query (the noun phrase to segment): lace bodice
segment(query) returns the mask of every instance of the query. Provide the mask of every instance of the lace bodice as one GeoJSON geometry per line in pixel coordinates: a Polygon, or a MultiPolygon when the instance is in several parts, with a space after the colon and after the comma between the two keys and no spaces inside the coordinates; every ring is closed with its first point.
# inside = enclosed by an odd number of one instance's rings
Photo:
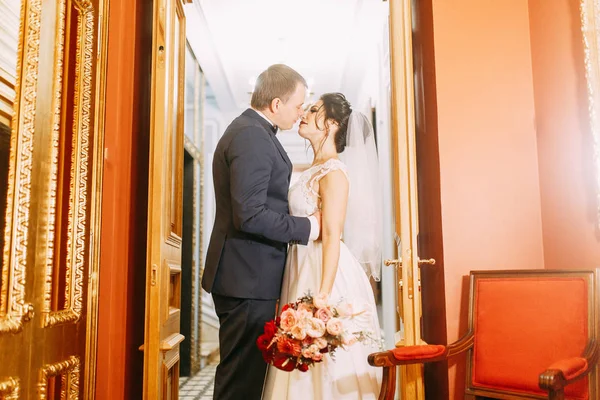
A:
{"type": "Polygon", "coordinates": [[[340,170],[347,174],[346,165],[339,160],[332,158],[322,164],[314,165],[303,172],[296,183],[290,188],[288,195],[290,214],[294,216],[309,216],[313,214],[318,210],[320,202],[320,197],[315,188],[316,183],[331,171],[340,170]]]}

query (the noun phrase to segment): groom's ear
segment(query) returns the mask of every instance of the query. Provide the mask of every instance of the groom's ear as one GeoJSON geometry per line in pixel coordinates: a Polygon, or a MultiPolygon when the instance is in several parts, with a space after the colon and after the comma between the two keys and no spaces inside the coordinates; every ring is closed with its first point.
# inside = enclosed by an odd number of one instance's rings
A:
{"type": "Polygon", "coordinates": [[[270,107],[270,111],[275,114],[281,105],[281,103],[282,103],[280,98],[274,98],[271,102],[270,107]]]}

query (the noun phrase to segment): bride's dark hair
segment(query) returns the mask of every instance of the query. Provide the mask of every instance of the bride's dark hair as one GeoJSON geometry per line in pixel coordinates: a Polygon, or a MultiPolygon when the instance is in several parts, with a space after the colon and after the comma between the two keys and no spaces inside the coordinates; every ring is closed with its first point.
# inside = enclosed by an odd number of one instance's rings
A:
{"type": "Polygon", "coordinates": [[[326,123],[330,120],[335,121],[338,125],[338,129],[335,135],[334,140],[337,152],[342,153],[346,146],[346,142],[348,122],[352,109],[350,104],[343,94],[339,93],[325,93],[319,98],[323,103],[324,114],[326,123]]]}

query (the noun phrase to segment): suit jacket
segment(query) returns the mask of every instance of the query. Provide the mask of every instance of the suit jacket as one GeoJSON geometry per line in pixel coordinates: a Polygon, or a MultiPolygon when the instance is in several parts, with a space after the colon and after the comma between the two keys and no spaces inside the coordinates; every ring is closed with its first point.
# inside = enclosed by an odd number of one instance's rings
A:
{"type": "Polygon", "coordinates": [[[276,137],[272,126],[254,110],[248,109],[231,123],[217,144],[213,162],[213,177],[216,201],[216,217],[208,249],[202,283],[204,290],[224,296],[259,299],[279,299],[288,243],[307,244],[311,230],[309,218],[289,216],[288,194],[292,165],[284,149],[276,137]]]}

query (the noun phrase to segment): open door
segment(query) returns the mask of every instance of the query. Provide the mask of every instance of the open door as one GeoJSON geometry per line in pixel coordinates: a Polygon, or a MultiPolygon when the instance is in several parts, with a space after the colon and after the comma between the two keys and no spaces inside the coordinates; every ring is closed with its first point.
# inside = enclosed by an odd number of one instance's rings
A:
{"type": "MultiPolygon", "coordinates": [[[[385,265],[396,265],[398,310],[401,322],[401,334],[397,345],[415,345],[421,343],[421,298],[418,284],[419,270],[417,247],[418,220],[415,141],[414,97],[412,53],[411,8],[410,0],[396,0],[390,2],[390,50],[391,72],[391,108],[392,148],[394,171],[394,200],[397,255],[396,260],[386,260],[385,265]]],[[[423,367],[418,365],[401,366],[398,386],[401,390],[401,399],[424,400],[423,367]]]]}
{"type": "Polygon", "coordinates": [[[183,124],[185,49],[185,21],[182,0],[155,0],[153,12],[152,75],[151,82],[151,109],[149,171],[147,260],[144,350],[144,399],[178,399],[179,355],[179,346],[184,337],[180,332],[180,310],[182,234],[183,148],[183,124]]]}
{"type": "MultiPolygon", "coordinates": [[[[396,267],[397,298],[400,323],[396,346],[422,344],[428,341],[437,344],[446,344],[445,290],[443,269],[439,183],[439,172],[435,98],[435,82],[427,82],[428,86],[424,85],[424,74],[429,78],[434,75],[433,56],[428,53],[433,40],[432,28],[427,24],[430,7],[414,0],[391,0],[390,7],[391,114],[394,211],[397,252],[395,259],[385,260],[386,265],[396,267]]],[[[401,367],[398,385],[402,399],[425,400],[425,388],[428,387],[427,398],[447,398],[447,365],[430,366],[426,371],[421,364],[401,367]]]]}

